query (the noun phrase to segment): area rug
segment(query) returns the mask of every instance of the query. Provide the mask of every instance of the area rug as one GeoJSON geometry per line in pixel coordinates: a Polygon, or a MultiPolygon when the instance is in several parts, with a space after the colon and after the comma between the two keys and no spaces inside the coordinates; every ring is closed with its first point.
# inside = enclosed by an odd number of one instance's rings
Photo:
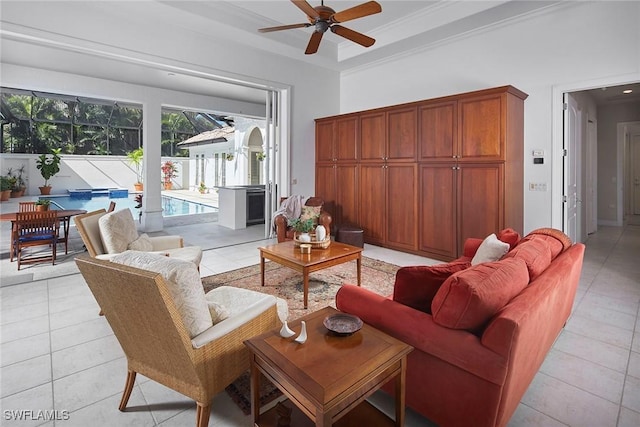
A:
{"type": "MultiPolygon", "coordinates": [[[[250,415],[251,411],[250,390],[250,375],[248,370],[225,389],[228,394],[245,415],[250,415]]],[[[279,389],[272,384],[263,374],[260,381],[260,407],[263,407],[282,395],[279,389]]]]}
{"type": "MultiPolygon", "coordinates": [[[[343,284],[357,284],[357,269],[355,260],[326,269],[311,273],[309,279],[308,309],[303,309],[303,290],[302,275],[288,268],[272,262],[265,263],[265,287],[260,285],[260,265],[255,265],[208,277],[202,279],[205,293],[219,286],[233,286],[258,291],[282,298],[287,301],[289,312],[289,320],[296,319],[304,315],[328,306],[335,307],[335,294],[343,284]]],[[[399,266],[370,258],[362,257],[361,286],[381,295],[390,295],[393,291],[395,276],[399,266]]],[[[251,412],[250,394],[250,373],[246,372],[225,389],[228,394],[246,416],[251,412]]],[[[263,376],[260,383],[260,407],[265,406],[283,394],[263,376]]]]}
{"type": "MultiPolygon", "coordinates": [[[[309,274],[308,310],[303,308],[303,285],[302,274],[273,262],[266,262],[265,267],[265,287],[260,286],[260,266],[256,265],[243,268],[224,273],[206,277],[202,279],[205,292],[220,286],[233,286],[270,294],[281,298],[287,301],[289,312],[288,320],[293,320],[327,306],[335,307],[334,299],[337,292],[343,284],[357,284],[357,270],[355,260],[309,274]]],[[[393,291],[395,274],[400,267],[392,264],[362,256],[361,287],[382,295],[390,295],[393,291]]]]}

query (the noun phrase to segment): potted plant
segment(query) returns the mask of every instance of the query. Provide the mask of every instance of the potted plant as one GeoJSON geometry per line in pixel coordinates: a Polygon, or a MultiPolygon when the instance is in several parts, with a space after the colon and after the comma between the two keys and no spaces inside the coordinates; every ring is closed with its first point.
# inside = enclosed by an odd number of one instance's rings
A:
{"type": "Polygon", "coordinates": [[[137,182],[133,184],[136,191],[143,191],[143,176],[142,172],[143,160],[143,148],[140,147],[127,153],[127,157],[130,164],[134,166],[136,171],[137,182]]]}
{"type": "Polygon", "coordinates": [[[226,156],[226,160],[229,161],[233,161],[235,157],[233,153],[227,153],[226,156]]]}
{"type": "Polygon", "coordinates": [[[7,174],[12,180],[11,197],[22,197],[26,190],[26,179],[24,178],[25,170],[25,166],[23,163],[18,169],[8,168],[7,174]]]}
{"type": "Polygon", "coordinates": [[[256,154],[256,158],[258,161],[262,161],[266,158],[266,154],[263,152],[257,152],[256,154]]]}
{"type": "Polygon", "coordinates": [[[50,204],[50,200],[48,199],[40,199],[35,202],[36,207],[36,211],[45,211],[49,210],[50,204]]]}
{"type": "Polygon", "coordinates": [[[201,182],[198,188],[198,190],[201,194],[205,194],[207,190],[207,187],[206,187],[204,182],[201,182]]]}
{"type": "Polygon", "coordinates": [[[41,154],[36,161],[36,167],[40,170],[41,174],[45,181],[44,186],[39,187],[42,195],[48,195],[51,191],[51,187],[48,183],[49,179],[56,175],[60,170],[60,163],[61,159],[60,156],[61,148],[53,149],[51,154],[41,154]]]}
{"type": "Polygon", "coordinates": [[[172,190],[172,179],[177,177],[177,167],[172,161],[168,160],[161,167],[162,172],[163,176],[164,188],[166,190],[172,190]]]}
{"type": "Polygon", "coordinates": [[[0,179],[0,201],[5,201],[9,200],[12,186],[11,179],[7,176],[1,176],[0,179]]]}
{"type": "Polygon", "coordinates": [[[295,230],[295,238],[302,242],[310,242],[312,237],[308,234],[314,229],[314,223],[312,218],[304,219],[297,218],[288,221],[288,225],[295,230]]]}
{"type": "Polygon", "coordinates": [[[136,203],[136,205],[134,207],[137,209],[139,209],[138,213],[139,219],[139,221],[141,221],[142,215],[143,198],[143,194],[140,193],[135,196],[134,200],[136,203]]]}

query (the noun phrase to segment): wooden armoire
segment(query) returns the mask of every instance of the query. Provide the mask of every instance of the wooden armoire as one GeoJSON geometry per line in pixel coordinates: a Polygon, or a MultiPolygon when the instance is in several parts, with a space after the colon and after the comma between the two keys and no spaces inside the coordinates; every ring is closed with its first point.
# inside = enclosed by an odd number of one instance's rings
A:
{"type": "Polygon", "coordinates": [[[523,134],[525,93],[511,86],[490,89],[329,117],[316,119],[316,195],[325,199],[325,209],[332,214],[334,225],[355,224],[363,229],[365,242],[443,260],[449,260],[461,255],[466,237],[483,237],[507,227],[523,232],[523,134]]]}

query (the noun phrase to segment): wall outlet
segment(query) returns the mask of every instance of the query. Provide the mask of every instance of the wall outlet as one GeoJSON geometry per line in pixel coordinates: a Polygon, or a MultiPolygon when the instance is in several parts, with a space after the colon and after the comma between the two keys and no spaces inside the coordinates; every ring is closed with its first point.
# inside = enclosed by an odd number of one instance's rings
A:
{"type": "Polygon", "coordinates": [[[292,185],[296,185],[297,183],[297,179],[292,179],[292,185]]]}
{"type": "Polygon", "coordinates": [[[529,185],[529,191],[547,191],[547,183],[536,183],[530,182],[529,185]]]}

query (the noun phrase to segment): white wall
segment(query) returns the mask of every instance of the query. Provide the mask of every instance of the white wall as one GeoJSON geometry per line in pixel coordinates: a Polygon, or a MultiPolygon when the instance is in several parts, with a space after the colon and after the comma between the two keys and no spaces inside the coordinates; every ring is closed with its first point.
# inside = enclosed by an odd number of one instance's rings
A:
{"type": "Polygon", "coordinates": [[[552,181],[552,95],[554,87],[608,77],[637,73],[640,81],[640,41],[638,21],[640,17],[640,2],[568,2],[557,8],[531,16],[525,20],[518,20],[453,39],[371,67],[346,73],[341,78],[341,96],[340,109],[342,113],[510,84],[529,94],[529,98],[525,101],[525,196],[524,231],[552,225],[552,207],[551,192],[528,192],[528,182],[546,182],[549,190],[554,185],[552,181]],[[546,156],[544,166],[533,165],[530,154],[533,149],[544,149],[546,156]]]}

